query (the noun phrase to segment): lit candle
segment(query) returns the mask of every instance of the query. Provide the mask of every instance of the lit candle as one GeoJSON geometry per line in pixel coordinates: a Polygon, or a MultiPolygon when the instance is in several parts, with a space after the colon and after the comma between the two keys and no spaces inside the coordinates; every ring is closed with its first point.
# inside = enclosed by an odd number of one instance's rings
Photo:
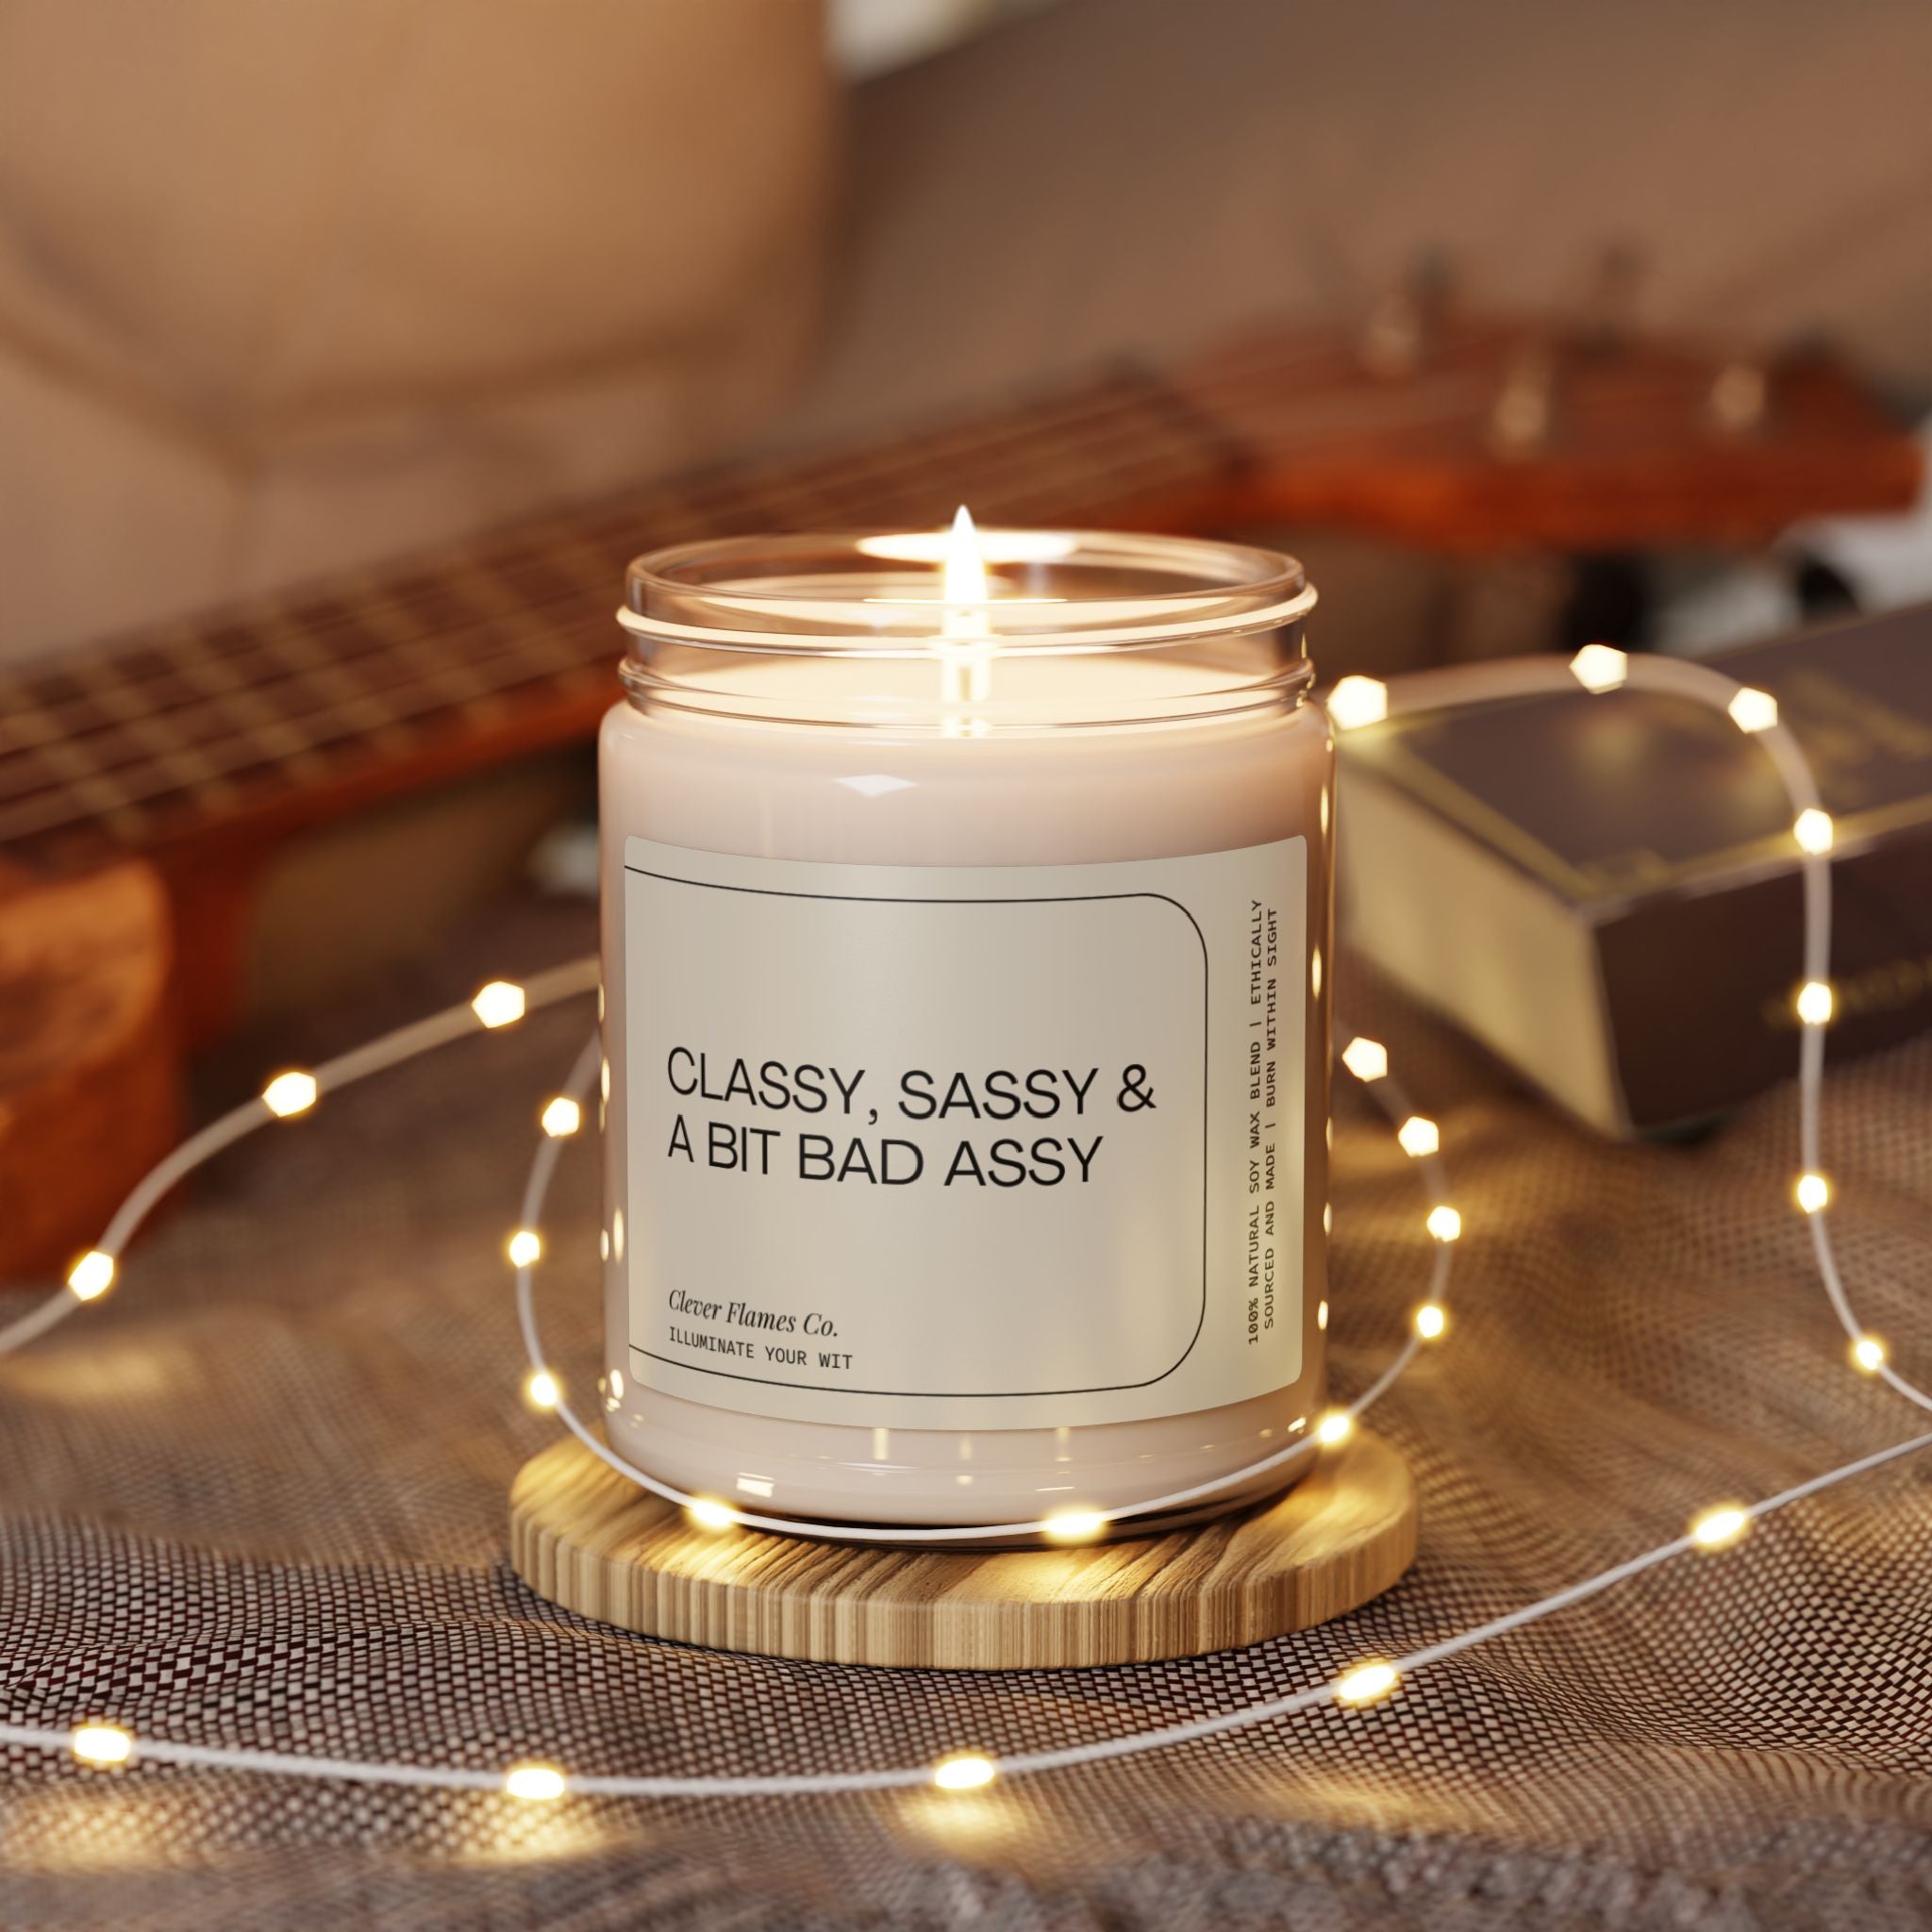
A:
{"type": "Polygon", "coordinates": [[[601,733],[607,1151],[607,1428],[636,1464],[701,1495],[812,1520],[934,1526],[1050,1517],[1098,1524],[1119,1506],[1226,1474],[1289,1445],[1322,1409],[1333,747],[1301,641],[1312,592],[1289,558],[1218,542],[1080,533],[974,531],[963,513],[950,532],[877,538],[726,540],[641,558],[628,579],[626,691],[601,733]]]}

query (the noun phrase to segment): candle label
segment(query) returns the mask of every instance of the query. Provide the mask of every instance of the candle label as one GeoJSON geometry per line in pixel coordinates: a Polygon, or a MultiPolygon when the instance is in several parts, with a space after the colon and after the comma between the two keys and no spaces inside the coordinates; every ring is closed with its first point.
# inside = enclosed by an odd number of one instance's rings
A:
{"type": "Polygon", "coordinates": [[[1031,868],[908,868],[780,861],[708,854],[627,839],[624,897],[625,1223],[614,1257],[626,1274],[631,1371],[641,1382],[685,1398],[763,1416],[858,1425],[989,1429],[1117,1423],[1210,1408],[1286,1387],[1302,1367],[1308,953],[1307,841],[1147,861],[1031,868]]]}

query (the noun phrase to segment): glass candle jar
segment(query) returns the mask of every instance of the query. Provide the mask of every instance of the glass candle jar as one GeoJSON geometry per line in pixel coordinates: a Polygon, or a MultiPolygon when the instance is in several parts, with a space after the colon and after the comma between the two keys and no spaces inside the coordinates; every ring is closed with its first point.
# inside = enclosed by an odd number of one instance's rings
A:
{"type": "MultiPolygon", "coordinates": [[[[629,569],[624,698],[606,716],[600,741],[607,1125],[607,1430],[621,1454],[673,1484],[738,1507],[835,1524],[972,1526],[1111,1508],[1233,1474],[1312,1427],[1322,1405],[1334,751],[1301,636],[1314,594],[1291,558],[1211,541],[956,527],[933,536],[726,540],[656,553],[629,569]]],[[[1207,1506],[1217,1509],[1291,1480],[1300,1459],[1207,1506]]]]}

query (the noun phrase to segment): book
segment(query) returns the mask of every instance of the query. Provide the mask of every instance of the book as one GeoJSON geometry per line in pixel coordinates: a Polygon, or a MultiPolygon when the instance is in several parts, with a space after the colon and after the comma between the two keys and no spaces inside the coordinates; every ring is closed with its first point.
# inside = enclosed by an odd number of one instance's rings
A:
{"type": "MultiPolygon", "coordinates": [[[[1415,713],[1343,735],[1339,800],[1341,921],[1346,941],[1421,1003],[1450,1018],[1568,1112],[1608,1136],[1630,1137],[1690,1127],[1717,1116],[1795,1072],[1802,935],[1800,861],[1790,802],[1763,749],[1719,713],[1687,699],[1631,689],[1596,695],[1576,692],[1415,713]]],[[[1932,1024],[1932,604],[1817,628],[1710,659],[1724,674],[1772,693],[1808,758],[1834,824],[1832,977],[1837,1001],[1827,1063],[1889,1045],[1932,1024]]],[[[1429,675],[1453,705],[1455,671],[1429,675]]]]}

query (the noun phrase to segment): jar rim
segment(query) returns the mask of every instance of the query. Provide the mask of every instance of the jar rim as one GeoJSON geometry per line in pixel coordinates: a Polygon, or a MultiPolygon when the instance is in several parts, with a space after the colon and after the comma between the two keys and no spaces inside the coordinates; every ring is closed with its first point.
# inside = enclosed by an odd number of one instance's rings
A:
{"type": "MultiPolygon", "coordinates": [[[[841,532],[711,539],[660,548],[632,560],[618,618],[637,650],[656,642],[682,648],[787,657],[924,657],[944,634],[950,606],[939,592],[941,532],[897,535],[841,532]]],[[[1168,649],[1186,641],[1263,631],[1289,632],[1299,651],[1301,624],[1316,599],[1300,562],[1279,552],[1215,539],[1090,530],[1040,531],[991,526],[975,533],[996,593],[970,609],[1003,653],[1053,656],[1168,649]]]]}

